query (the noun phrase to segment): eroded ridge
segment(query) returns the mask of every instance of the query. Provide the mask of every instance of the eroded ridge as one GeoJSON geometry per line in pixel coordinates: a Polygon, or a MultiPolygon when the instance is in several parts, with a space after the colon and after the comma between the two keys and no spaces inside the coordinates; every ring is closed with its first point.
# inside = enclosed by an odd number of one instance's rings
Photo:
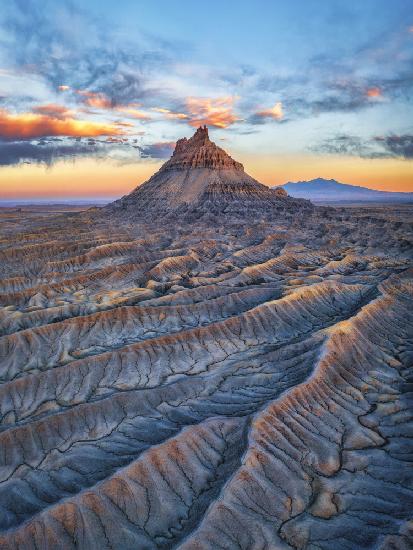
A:
{"type": "MultiPolygon", "coordinates": [[[[412,415],[413,313],[412,231],[410,212],[310,208],[257,222],[226,219],[172,224],[111,220],[91,210],[80,214],[29,213],[23,217],[13,209],[1,213],[0,271],[0,549],[78,548],[287,549],[408,549],[412,544],[413,474],[412,415]]],[[[238,171],[243,169],[217,149],[210,152],[206,137],[202,155],[183,144],[176,161],[208,166],[209,158],[238,171]]]]}

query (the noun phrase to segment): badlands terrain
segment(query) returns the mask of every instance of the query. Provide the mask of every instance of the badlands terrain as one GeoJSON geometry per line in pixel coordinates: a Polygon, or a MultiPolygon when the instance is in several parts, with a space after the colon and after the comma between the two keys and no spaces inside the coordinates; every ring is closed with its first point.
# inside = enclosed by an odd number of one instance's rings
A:
{"type": "Polygon", "coordinates": [[[10,549],[239,549],[243,550],[314,549],[407,549],[413,546],[412,389],[413,341],[413,212],[410,207],[338,208],[318,207],[262,185],[246,174],[242,166],[210,141],[203,127],[189,140],[179,140],[173,156],[149,181],[110,206],[78,212],[37,209],[2,209],[0,220],[0,549],[10,549]]]}

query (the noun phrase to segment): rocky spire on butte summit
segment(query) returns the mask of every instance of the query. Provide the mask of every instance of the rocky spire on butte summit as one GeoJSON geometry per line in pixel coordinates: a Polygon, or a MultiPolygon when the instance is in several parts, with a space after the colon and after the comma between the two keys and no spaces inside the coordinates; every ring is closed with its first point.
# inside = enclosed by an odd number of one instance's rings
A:
{"type": "Polygon", "coordinates": [[[177,141],[174,153],[170,159],[163,165],[162,170],[179,169],[179,170],[192,168],[227,169],[231,169],[243,171],[243,165],[233,159],[222,149],[210,140],[207,127],[203,126],[198,128],[195,133],[190,139],[184,138],[177,141]]]}
{"type": "Polygon", "coordinates": [[[311,202],[300,199],[294,199],[279,193],[260,183],[246,173],[242,164],[234,160],[222,149],[210,140],[207,127],[203,126],[197,129],[194,135],[189,139],[184,138],[177,141],[173,155],[151,178],[127,195],[105,207],[104,211],[123,216],[137,221],[150,219],[155,222],[158,217],[169,218],[178,216],[188,219],[198,219],[216,215],[240,218],[252,217],[258,220],[262,218],[275,217],[285,213],[311,208],[311,202]]]}

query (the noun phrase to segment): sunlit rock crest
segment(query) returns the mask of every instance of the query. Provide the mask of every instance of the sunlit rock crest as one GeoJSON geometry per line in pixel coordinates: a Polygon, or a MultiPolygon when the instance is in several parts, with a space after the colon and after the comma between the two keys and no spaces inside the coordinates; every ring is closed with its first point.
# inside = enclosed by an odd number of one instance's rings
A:
{"type": "Polygon", "coordinates": [[[232,159],[228,154],[209,139],[207,127],[200,127],[191,138],[178,140],[173,156],[161,167],[159,171],[146,182],[124,197],[106,208],[105,212],[126,218],[153,220],[154,216],[159,217],[177,218],[184,220],[217,217],[237,217],[243,220],[250,219],[275,218],[281,214],[291,214],[300,210],[313,208],[309,201],[289,197],[285,192],[271,189],[255,180],[245,172],[242,164],[232,159]]]}
{"type": "Polygon", "coordinates": [[[204,126],[197,129],[194,135],[189,139],[183,138],[177,141],[175,150],[171,158],[162,166],[161,170],[166,171],[175,169],[182,170],[193,168],[228,169],[233,169],[243,173],[244,170],[243,165],[233,160],[223,149],[219,147],[209,139],[208,129],[204,126]]]}

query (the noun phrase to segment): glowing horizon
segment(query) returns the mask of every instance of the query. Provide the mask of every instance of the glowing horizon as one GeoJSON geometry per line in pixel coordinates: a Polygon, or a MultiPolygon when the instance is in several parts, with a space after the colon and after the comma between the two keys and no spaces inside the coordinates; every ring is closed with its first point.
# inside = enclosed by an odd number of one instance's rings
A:
{"type": "MultiPolygon", "coordinates": [[[[151,177],[160,167],[163,161],[141,163],[138,171],[135,165],[121,165],[102,163],[91,159],[77,161],[76,172],[76,180],[73,179],[73,163],[60,161],[46,171],[42,166],[11,167],[6,170],[10,188],[3,186],[0,192],[0,200],[14,200],[62,198],[81,199],[85,197],[98,200],[104,198],[110,200],[118,198],[128,193],[151,177]]],[[[263,157],[250,156],[242,159],[233,154],[234,158],[243,162],[245,171],[259,181],[269,186],[281,185],[290,181],[310,180],[320,177],[382,191],[411,192],[411,173],[408,165],[403,161],[396,162],[383,159],[374,162],[368,159],[344,159],[336,157],[328,164],[316,156],[302,156],[297,166],[297,157],[263,157]],[[344,175],[342,179],[335,177],[338,172],[344,175]],[[376,184],[380,180],[382,185],[376,184]]]]}

